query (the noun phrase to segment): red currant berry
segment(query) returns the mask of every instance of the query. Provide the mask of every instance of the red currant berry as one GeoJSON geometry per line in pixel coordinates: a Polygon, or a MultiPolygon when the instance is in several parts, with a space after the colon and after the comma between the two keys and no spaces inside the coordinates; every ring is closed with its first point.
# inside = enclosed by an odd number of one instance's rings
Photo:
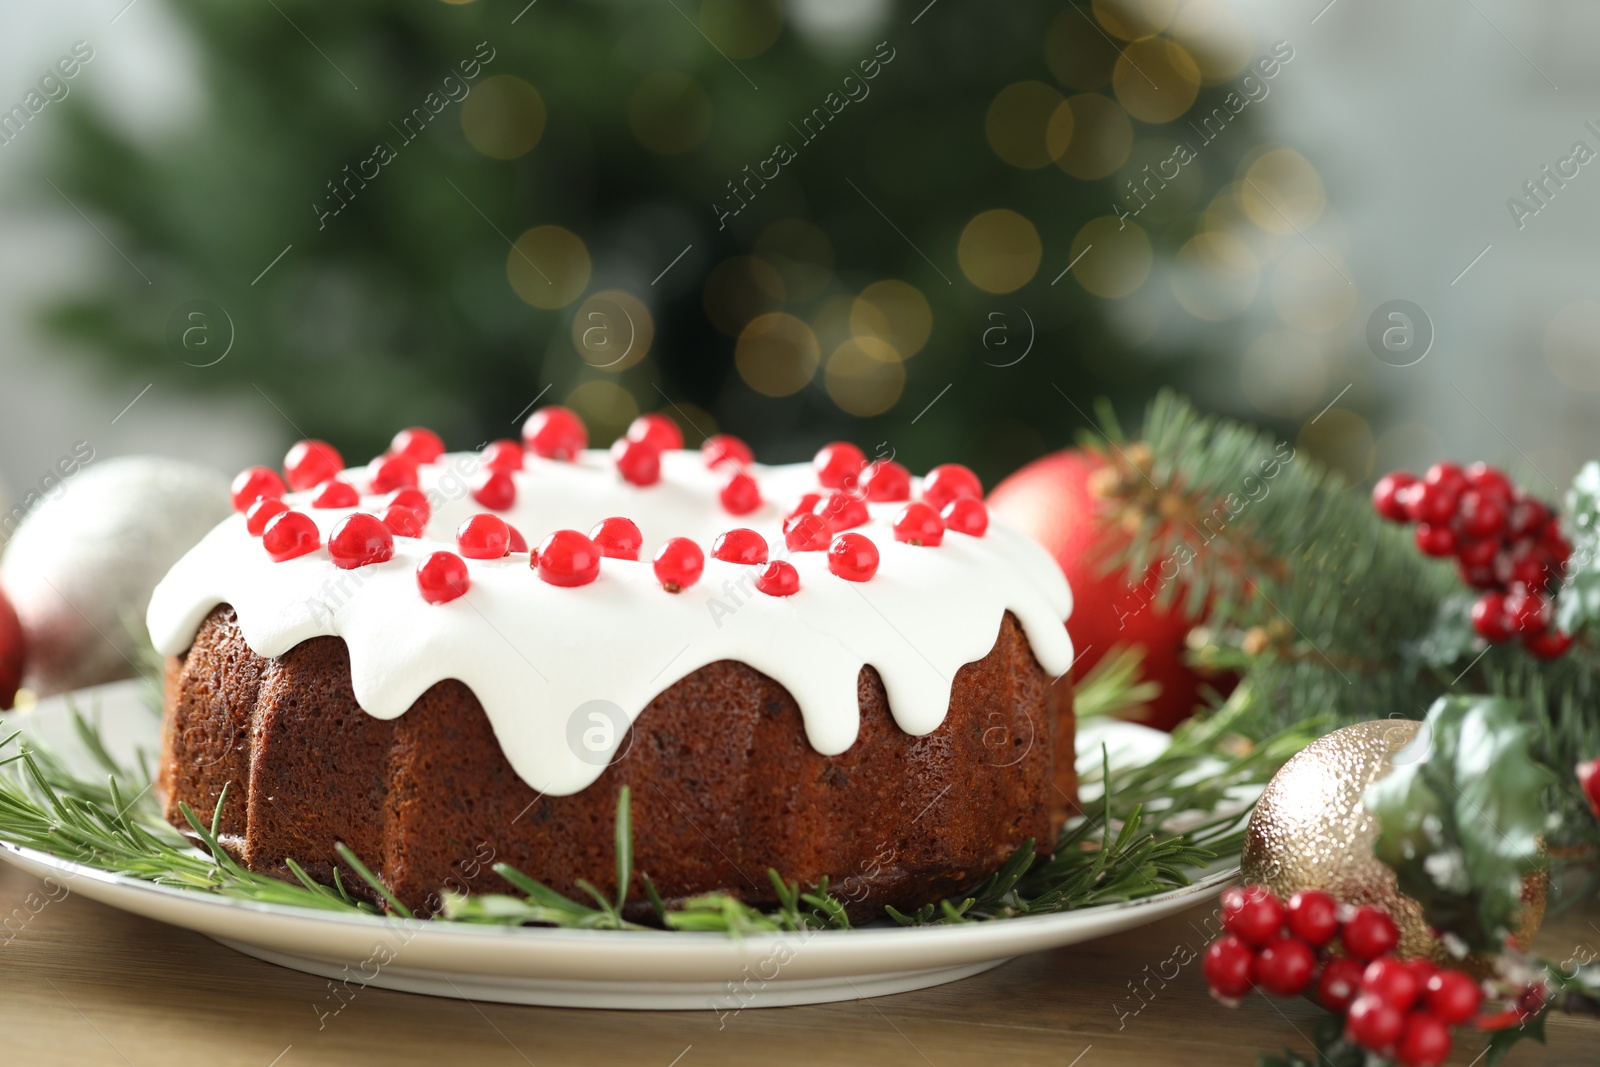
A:
{"type": "Polygon", "coordinates": [[[1281,996],[1292,996],[1303,992],[1310,984],[1317,968],[1316,954],[1307,943],[1294,937],[1281,937],[1267,942],[1262,948],[1256,960],[1257,982],[1271,993],[1281,996]]]}
{"type": "Polygon", "coordinates": [[[429,464],[438,459],[446,450],[440,437],[432,431],[422,427],[412,427],[398,432],[391,441],[390,452],[406,456],[415,465],[429,464]]]}
{"type": "Polygon", "coordinates": [[[838,489],[854,487],[867,460],[859,448],[847,442],[835,442],[825,446],[817,452],[813,459],[813,468],[821,485],[827,488],[838,489]]]}
{"type": "Polygon", "coordinates": [[[266,526],[274,516],[290,509],[279,497],[260,497],[250,506],[245,515],[247,532],[253,536],[261,536],[266,526]]]}
{"type": "Polygon", "coordinates": [[[1600,818],[1600,759],[1590,759],[1578,764],[1575,771],[1581,788],[1597,818],[1600,818]]]}
{"type": "Polygon", "coordinates": [[[1491,642],[1500,642],[1506,640],[1511,634],[1505,614],[1505,596],[1495,590],[1483,594],[1472,606],[1470,615],[1473,628],[1481,636],[1491,642]]]}
{"type": "Polygon", "coordinates": [[[1457,495],[1467,487],[1468,483],[1465,473],[1458,465],[1447,462],[1441,462],[1431,465],[1424,475],[1424,483],[1433,486],[1438,486],[1457,495]]]}
{"type": "Polygon", "coordinates": [[[342,519],[331,531],[328,542],[328,550],[334,564],[341,569],[350,569],[388,561],[394,554],[394,537],[388,527],[375,516],[360,511],[342,519]]]}
{"type": "Polygon", "coordinates": [[[1337,957],[1329,959],[1318,979],[1316,999],[1324,1008],[1337,1014],[1343,1014],[1359,992],[1363,966],[1360,962],[1347,957],[1337,957]]]}
{"type": "Polygon", "coordinates": [[[418,565],[416,573],[417,585],[424,600],[431,604],[442,604],[458,598],[467,592],[470,586],[470,579],[466,563],[458,555],[445,551],[438,551],[431,554],[418,565]]]}
{"type": "Polygon", "coordinates": [[[369,491],[377,495],[408,487],[416,488],[418,484],[418,475],[416,463],[409,457],[402,454],[389,453],[375,458],[368,466],[369,491]]]}
{"type": "Polygon", "coordinates": [[[989,520],[986,508],[980,498],[964,497],[952,501],[943,508],[940,515],[947,529],[975,537],[982,537],[987,529],[989,520]]]}
{"type": "Polygon", "coordinates": [[[758,564],[768,562],[768,547],[764,538],[752,529],[736,528],[719,535],[713,543],[711,554],[713,558],[726,562],[744,564],[758,564]]]}
{"type": "Polygon", "coordinates": [[[508,535],[508,554],[515,553],[525,553],[529,551],[529,547],[525,538],[515,526],[507,523],[508,535]]]}
{"type": "Polygon", "coordinates": [[[785,520],[783,527],[786,547],[793,552],[826,550],[831,540],[833,532],[827,520],[815,514],[807,513],[793,516],[785,520]]]}
{"type": "Polygon", "coordinates": [[[549,406],[534,412],[524,424],[522,432],[523,441],[529,450],[544,458],[575,462],[586,446],[588,440],[586,426],[574,412],[559,406],[549,406]]]}
{"type": "Polygon", "coordinates": [[[425,494],[417,488],[403,488],[390,495],[385,502],[386,507],[403,506],[417,513],[424,525],[431,519],[432,510],[425,494]]]}
{"type": "Polygon", "coordinates": [[[1482,992],[1477,983],[1467,974],[1457,970],[1448,969],[1437,971],[1426,983],[1424,991],[1425,1003],[1428,1011],[1448,1024],[1459,1025],[1467,1023],[1475,1017],[1482,1000],[1482,992]]]}
{"type": "Polygon", "coordinates": [[[382,517],[383,522],[396,537],[420,538],[423,534],[426,523],[416,511],[403,505],[389,505],[385,510],[382,517]]]}
{"type": "Polygon", "coordinates": [[[1557,532],[1551,532],[1547,530],[1542,540],[1541,545],[1547,557],[1557,569],[1563,568],[1571,558],[1573,553],[1573,545],[1557,532]]]}
{"type": "Polygon", "coordinates": [[[1572,635],[1553,629],[1541,633],[1524,636],[1524,645],[1527,650],[1538,658],[1546,660],[1554,660],[1565,654],[1573,642],[1572,635]]]}
{"type": "Polygon", "coordinates": [[[931,505],[941,510],[953,500],[965,497],[982,499],[982,485],[977,476],[967,467],[957,464],[945,464],[934,468],[923,478],[921,497],[931,505]]]}
{"type": "Polygon", "coordinates": [[[1510,500],[1514,492],[1514,488],[1508,477],[1501,471],[1479,461],[1466,468],[1465,475],[1467,483],[1474,488],[1486,493],[1503,503],[1510,500]]]}
{"type": "Polygon", "coordinates": [[[833,538],[828,551],[828,567],[833,574],[846,580],[856,582],[866,582],[875,575],[879,564],[879,554],[876,545],[866,536],[856,533],[843,533],[833,538]]]}
{"type": "Polygon", "coordinates": [[[1545,561],[1530,554],[1517,559],[1514,552],[1510,581],[1523,584],[1531,590],[1541,590],[1546,587],[1549,575],[1545,561]]]}
{"type": "Polygon", "coordinates": [[[1450,526],[1425,520],[1420,522],[1415,531],[1414,538],[1417,547],[1425,554],[1436,557],[1447,557],[1455,552],[1457,545],[1457,536],[1450,526]]]}
{"type": "Polygon", "coordinates": [[[1214,996],[1235,1000],[1249,993],[1254,983],[1256,964],[1255,954],[1251,947],[1235,935],[1229,934],[1214,941],[1208,946],[1202,960],[1202,971],[1214,996]]]}
{"type": "Polygon", "coordinates": [[[319,548],[321,543],[318,528],[310,518],[301,512],[286,511],[274,516],[265,526],[262,539],[263,547],[274,561],[280,562],[307,554],[319,548]]]}
{"type": "Polygon", "coordinates": [[[1379,479],[1372,492],[1372,500],[1375,511],[1382,517],[1392,522],[1406,522],[1409,518],[1405,504],[1399,497],[1400,492],[1415,484],[1417,480],[1414,476],[1405,472],[1398,471],[1387,474],[1379,479]]]}
{"type": "Polygon", "coordinates": [[[910,500],[911,482],[910,472],[903,466],[892,460],[879,460],[868,464],[860,478],[860,486],[869,502],[897,502],[910,500]]]}
{"type": "Polygon", "coordinates": [[[1550,512],[1540,501],[1525,498],[1516,502],[1512,507],[1509,519],[1511,533],[1520,537],[1535,534],[1541,531],[1550,518],[1550,512]]]}
{"type": "Polygon", "coordinates": [[[659,482],[661,453],[654,445],[642,440],[620,438],[611,446],[611,456],[619,473],[624,480],[634,485],[644,487],[659,482]]]}
{"type": "Polygon", "coordinates": [[[744,466],[753,462],[753,453],[749,446],[735,436],[726,434],[715,434],[705,440],[701,447],[702,455],[707,466],[715,468],[728,464],[736,466],[744,466]]]}
{"type": "Polygon", "coordinates": [[[1519,587],[1513,587],[1504,600],[1505,623],[1509,630],[1515,633],[1530,635],[1542,633],[1547,629],[1549,621],[1549,603],[1541,594],[1519,587]]]}
{"type": "Polygon", "coordinates": [[[662,414],[652,413],[638,416],[629,426],[625,435],[627,439],[644,442],[659,452],[682,449],[684,445],[682,433],[676,423],[670,418],[662,414]]]}
{"type": "Polygon", "coordinates": [[[284,464],[285,474],[290,488],[297,491],[313,488],[342,471],[345,463],[339,452],[326,442],[313,439],[307,439],[296,443],[288,452],[284,464]]]}
{"type": "Polygon", "coordinates": [[[489,470],[510,472],[523,469],[525,461],[525,450],[519,442],[506,439],[493,441],[485,447],[481,454],[482,467],[489,470]]]}
{"type": "Polygon", "coordinates": [[[910,545],[935,547],[943,543],[944,523],[935,509],[927,503],[919,501],[909,504],[898,513],[892,527],[896,540],[910,545]]]}
{"type": "Polygon", "coordinates": [[[360,496],[355,487],[339,478],[333,478],[324,482],[314,491],[309,506],[320,509],[347,508],[358,506],[360,502],[360,496]]]}
{"type": "Polygon", "coordinates": [[[821,493],[809,492],[802,495],[798,502],[789,510],[785,517],[789,518],[801,514],[815,512],[823,497],[821,493]]]}
{"type": "Polygon", "coordinates": [[[639,527],[631,520],[624,517],[609,517],[595,524],[589,532],[589,536],[599,548],[604,557],[636,561],[640,558],[643,540],[639,527]]]}
{"type": "Polygon", "coordinates": [[[744,515],[756,510],[762,503],[760,490],[755,480],[742,470],[735,470],[722,487],[719,493],[719,498],[725,510],[734,515],[744,515]]]}
{"type": "Polygon", "coordinates": [[[770,562],[762,570],[755,583],[758,591],[771,596],[786,597],[798,592],[800,585],[798,573],[792,565],[785,561],[779,560],[770,562]]]}
{"type": "Polygon", "coordinates": [[[558,530],[548,535],[539,545],[537,567],[540,578],[553,585],[564,587],[575,587],[593,582],[599,575],[601,551],[589,538],[575,530],[558,530]]]}
{"type": "Polygon", "coordinates": [[[1320,947],[1328,943],[1338,931],[1338,904],[1333,896],[1321,890],[1303,890],[1291,895],[1286,907],[1286,921],[1291,932],[1314,947],[1320,947]]]}
{"type": "Polygon", "coordinates": [[[1417,981],[1419,991],[1424,990],[1428,982],[1438,970],[1431,960],[1419,957],[1413,959],[1402,961],[1404,966],[1410,971],[1417,981]]]}
{"type": "Polygon", "coordinates": [[[1399,942],[1399,931],[1392,919],[1382,909],[1369,905],[1358,907],[1344,924],[1341,933],[1341,938],[1346,949],[1354,957],[1363,961],[1370,961],[1391,952],[1399,942]]]}
{"type": "Polygon", "coordinates": [[[233,481],[231,487],[231,500],[236,511],[244,512],[261,497],[282,497],[287,490],[283,481],[277,473],[269,468],[257,466],[244,469],[233,481]]]}
{"type": "Polygon", "coordinates": [[[1458,574],[1462,581],[1472,588],[1486,590],[1493,590],[1498,588],[1500,584],[1493,565],[1479,566],[1472,566],[1463,564],[1458,567],[1458,574]]]}
{"type": "Polygon", "coordinates": [[[482,506],[495,511],[507,511],[515,504],[517,492],[513,475],[507,471],[484,469],[475,476],[471,493],[473,500],[482,506]]]}
{"type": "Polygon", "coordinates": [[[1464,533],[1475,538],[1485,538],[1498,537],[1504,529],[1507,517],[1505,509],[1492,496],[1477,489],[1470,489],[1461,494],[1458,507],[1464,533]]]}
{"type": "Polygon", "coordinates": [[[1491,566],[1502,543],[1496,538],[1488,538],[1483,540],[1462,542],[1458,545],[1456,554],[1459,561],[1463,566],[1473,568],[1491,566]]]}
{"type": "Polygon", "coordinates": [[[1451,1052],[1452,1040],[1449,1029],[1444,1021],[1426,1012],[1413,1012],[1407,1018],[1396,1049],[1398,1061],[1405,1067],[1436,1067],[1444,1062],[1451,1052]]]}
{"type": "Polygon", "coordinates": [[[1363,972],[1361,988],[1363,994],[1375,994],[1388,1005],[1403,1013],[1411,1009],[1421,991],[1421,986],[1412,970],[1403,962],[1392,956],[1383,956],[1370,962],[1363,972]]]}
{"type": "Polygon", "coordinates": [[[866,524],[870,519],[870,512],[865,502],[859,497],[847,491],[838,490],[831,492],[816,505],[813,511],[827,519],[833,530],[845,530],[866,524]]]}
{"type": "Polygon", "coordinates": [[[1278,936],[1286,921],[1286,910],[1276,896],[1263,886],[1232,887],[1221,894],[1222,922],[1225,929],[1253,945],[1259,946],[1278,936]]]}
{"type": "Polygon", "coordinates": [[[481,513],[470,516],[459,525],[456,531],[456,542],[461,555],[471,559],[499,559],[509,552],[510,537],[508,525],[498,516],[481,513]]]}
{"type": "Polygon", "coordinates": [[[1356,1043],[1369,1050],[1381,1054],[1387,1054],[1393,1047],[1404,1027],[1405,1017],[1400,1010],[1386,1003],[1378,995],[1362,993],[1351,1003],[1346,1016],[1347,1033],[1356,1043]]]}
{"type": "Polygon", "coordinates": [[[695,542],[687,538],[679,537],[667,540],[657,551],[653,561],[654,573],[666,591],[676,593],[695,584],[702,574],[705,560],[702,550],[695,542]]]}

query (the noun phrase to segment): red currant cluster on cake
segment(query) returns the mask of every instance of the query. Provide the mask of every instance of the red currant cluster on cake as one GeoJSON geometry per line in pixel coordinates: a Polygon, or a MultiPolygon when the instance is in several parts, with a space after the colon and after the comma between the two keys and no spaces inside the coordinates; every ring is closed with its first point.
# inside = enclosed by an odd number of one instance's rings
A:
{"type": "MultiPolygon", "coordinates": [[[[302,440],[286,456],[283,476],[266,466],[246,469],[233,481],[233,502],[272,560],[282,562],[322,548],[318,524],[282,499],[288,491],[305,492],[311,509],[377,507],[345,516],[331,529],[326,547],[333,563],[344,570],[386,562],[395,556],[395,537],[421,538],[433,511],[420,485],[419,468],[440,460],[445,446],[433,431],[413,427],[396,435],[389,450],[367,465],[367,495],[344,476],[343,457],[326,441],[302,440]]],[[[577,462],[589,441],[583,421],[568,409],[551,406],[535,412],[525,423],[522,441],[494,441],[481,450],[470,494],[487,512],[468,517],[456,530],[456,552],[434,551],[417,566],[416,579],[422,598],[435,605],[457,599],[471,587],[467,560],[491,560],[526,552],[531,568],[548,584],[565,587],[584,586],[598,578],[601,558],[639,561],[644,539],[636,522],[620,516],[603,519],[587,532],[556,530],[534,547],[501,515],[517,502],[516,472],[525,470],[527,453],[552,461],[577,462]]],[[[922,482],[920,500],[913,501],[911,472],[891,459],[871,461],[854,445],[838,441],[821,449],[812,462],[820,491],[807,493],[783,518],[784,549],[790,552],[825,551],[829,572],[847,581],[868,582],[881,562],[877,544],[854,529],[872,520],[868,504],[906,502],[891,526],[895,539],[913,546],[937,547],[948,530],[981,538],[989,526],[979,478],[956,463],[934,468],[922,482]]],[[[608,453],[620,478],[641,489],[660,482],[662,454],[683,448],[682,432],[665,416],[650,413],[635,420],[608,453]]],[[[749,446],[734,436],[718,433],[700,447],[705,465],[722,476],[717,501],[731,515],[751,514],[764,504],[749,446]]],[[[799,572],[787,559],[769,559],[767,539],[753,529],[735,528],[718,535],[710,547],[712,559],[762,568],[755,583],[761,593],[782,597],[799,592],[799,572]]],[[[662,589],[675,594],[697,583],[705,568],[705,552],[691,539],[676,536],[660,546],[651,563],[662,589]]]]}
{"type": "Polygon", "coordinates": [[[1371,905],[1351,908],[1324,891],[1298,891],[1285,903],[1261,885],[1227,890],[1222,896],[1222,921],[1226,934],[1208,946],[1201,966],[1214,996],[1232,1006],[1257,986],[1277,996],[1309,995],[1327,1009],[1346,1017],[1345,1039],[1375,1054],[1395,1058],[1406,1067],[1433,1067],[1448,1058],[1453,1041],[1451,1030],[1476,1019],[1484,994],[1476,981],[1463,971],[1437,967],[1426,959],[1401,960],[1395,954],[1400,931],[1387,913],[1371,905]]]}
{"type": "Polygon", "coordinates": [[[1378,481],[1372,493],[1374,508],[1384,518],[1401,523],[1416,523],[1415,544],[1430,557],[1455,558],[1462,581],[1483,592],[1471,610],[1472,627],[1486,640],[1497,643],[1519,636],[1528,650],[1543,659],[1557,658],[1569,649],[1573,637],[1552,627],[1553,598],[1572,553],[1572,546],[1562,535],[1558,516],[1552,507],[1518,490],[1503,472],[1480,462],[1463,469],[1451,463],[1435,463],[1420,480],[1407,472],[1391,472],[1378,481]]]}

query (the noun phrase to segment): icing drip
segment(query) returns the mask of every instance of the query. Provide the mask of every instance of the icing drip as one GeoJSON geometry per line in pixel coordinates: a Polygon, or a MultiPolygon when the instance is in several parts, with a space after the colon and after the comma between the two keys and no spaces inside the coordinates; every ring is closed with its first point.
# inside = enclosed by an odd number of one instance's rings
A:
{"type": "MultiPolygon", "coordinates": [[[[310,508],[311,491],[287,494],[283,500],[317,522],[324,548],[275,564],[238,514],[226,519],[174,566],[152,596],[147,622],[157,649],[168,656],[185,652],[207,614],[221,602],[233,605],[243,637],[254,652],[270,659],[315,636],[338,635],[348,645],[354,694],[361,707],[376,718],[396,719],[433,684],[452,677],[466,684],[480,701],[511,766],[528,785],[552,796],[576,793],[598,779],[623,733],[653,697],[703,665],[725,659],[741,661],[781,683],[798,701],[809,743],[823,755],[846,751],[858,733],[857,680],[864,664],[878,669],[897,725],[914,736],[931,732],[943,722],[957,669],[991,651],[1005,611],[1014,612],[1046,672],[1064,674],[1074,656],[1064,625],[1072,598],[1058,566],[1039,545],[998,521],[981,538],[950,532],[938,548],[897,543],[889,526],[904,503],[870,504],[870,522],[855,529],[875,542],[882,558],[873,580],[857,584],[829,574],[825,552],[785,553],[781,524],[786,510],[818,485],[810,465],[748,466],[764,501],[754,512],[734,517],[717,500],[728,473],[710,470],[695,451],[665,452],[660,483],[641,488],[622,482],[604,451],[588,450],[574,464],[527,456],[525,469],[513,473],[517,503],[501,515],[534,545],[555,528],[588,531],[599,519],[620,515],[636,521],[645,539],[640,561],[603,559],[598,581],[572,589],[541,582],[522,553],[495,560],[467,560],[472,588],[456,601],[429,605],[418,592],[415,569],[432,551],[455,548],[453,531],[464,518],[484,510],[468,493],[480,457],[471,453],[448,454],[418,470],[434,512],[422,539],[396,538],[392,560],[347,571],[335,568],[325,546],[333,526],[355,510],[381,512],[377,497],[365,497],[362,508],[310,508]],[[700,582],[674,595],[660,588],[649,561],[667,538],[687,535],[707,549],[717,534],[741,525],[759,531],[797,570],[801,589],[789,597],[764,596],[754,585],[761,568],[708,559],[700,582]]],[[[363,467],[342,476],[365,493],[370,486],[363,467]]]]}

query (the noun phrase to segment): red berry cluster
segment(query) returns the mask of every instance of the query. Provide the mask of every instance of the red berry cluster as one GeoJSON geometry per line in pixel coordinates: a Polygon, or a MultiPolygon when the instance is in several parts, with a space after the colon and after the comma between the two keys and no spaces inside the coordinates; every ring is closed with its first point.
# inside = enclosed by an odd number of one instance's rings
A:
{"type": "Polygon", "coordinates": [[[1310,995],[1329,1010],[1346,1016],[1346,1039],[1371,1052],[1395,1058],[1406,1067],[1432,1067],[1446,1060],[1452,1045],[1451,1028],[1474,1020],[1483,997],[1477,983],[1462,971],[1438,968],[1425,959],[1401,960],[1392,954],[1399,941],[1399,929],[1384,911],[1374,906],[1348,907],[1321,890],[1296,892],[1286,904],[1262,886],[1229,889],[1222,897],[1222,921],[1227,933],[1207,948],[1202,967],[1214,997],[1232,1004],[1258,986],[1277,996],[1310,995]]]}
{"type": "Polygon", "coordinates": [[[1483,592],[1471,611],[1474,630],[1488,641],[1499,643],[1519,636],[1529,651],[1546,660],[1561,656],[1571,645],[1573,637],[1552,627],[1552,601],[1573,548],[1561,534],[1558,516],[1550,506],[1517,490],[1503,472],[1480,462],[1464,469],[1449,463],[1435,463],[1420,480],[1407,472],[1393,472],[1380,479],[1371,494],[1375,511],[1394,522],[1416,523],[1415,540],[1421,551],[1433,557],[1455,557],[1462,581],[1483,592]]]}

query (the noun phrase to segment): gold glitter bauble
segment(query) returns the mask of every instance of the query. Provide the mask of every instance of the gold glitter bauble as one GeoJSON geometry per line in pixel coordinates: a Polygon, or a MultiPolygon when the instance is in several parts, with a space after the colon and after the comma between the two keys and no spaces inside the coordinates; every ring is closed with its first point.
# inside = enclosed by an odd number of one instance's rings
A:
{"type": "MultiPolygon", "coordinates": [[[[1322,889],[1350,906],[1375,905],[1386,911],[1400,928],[1399,956],[1427,957],[1442,965],[1460,966],[1430,930],[1419,903],[1399,891],[1395,873],[1372,853],[1379,824],[1362,800],[1365,788],[1387,775],[1423,724],[1407,720],[1381,720],[1348,726],[1318,739],[1286,763],[1267,785],[1249,821],[1241,864],[1244,883],[1264,885],[1283,899],[1302,889],[1322,889]]],[[[1537,932],[1545,911],[1547,881],[1542,872],[1529,875],[1524,884],[1524,917],[1514,941],[1526,949],[1537,932]]],[[[1401,758],[1426,758],[1426,751],[1414,751],[1401,758]]]]}

